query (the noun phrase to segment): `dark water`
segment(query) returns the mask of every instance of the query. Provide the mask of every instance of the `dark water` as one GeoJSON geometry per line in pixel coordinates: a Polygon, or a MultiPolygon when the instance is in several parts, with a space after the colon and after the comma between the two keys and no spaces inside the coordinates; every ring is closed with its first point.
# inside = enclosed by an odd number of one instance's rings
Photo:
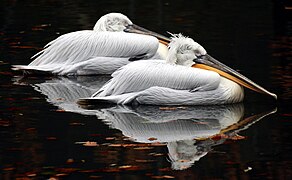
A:
{"type": "Polygon", "coordinates": [[[0,140],[0,179],[110,179],[147,179],[151,178],[204,179],[292,179],[291,108],[291,86],[292,34],[291,5],[284,1],[268,1],[264,0],[250,1],[216,0],[202,1],[136,1],[130,0],[108,1],[31,1],[0,1],[0,140]],[[113,11],[125,13],[135,23],[166,35],[166,31],[176,33],[181,32],[193,38],[207,49],[208,53],[239,71],[278,95],[279,99],[275,101],[270,98],[247,90],[244,104],[208,107],[158,107],[152,106],[124,107],[116,106],[88,110],[76,105],[76,99],[88,96],[110,78],[106,76],[69,78],[38,77],[24,79],[10,69],[10,64],[28,64],[31,56],[40,50],[46,43],[64,33],[82,29],[91,29],[100,16],[113,11]]]}

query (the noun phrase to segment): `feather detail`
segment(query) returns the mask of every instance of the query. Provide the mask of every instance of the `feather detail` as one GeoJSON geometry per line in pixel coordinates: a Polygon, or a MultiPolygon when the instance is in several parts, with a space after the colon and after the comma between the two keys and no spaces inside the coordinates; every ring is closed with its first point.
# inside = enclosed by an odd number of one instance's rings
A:
{"type": "Polygon", "coordinates": [[[174,65],[168,64],[161,60],[145,60],[131,63],[121,68],[112,74],[112,79],[105,85],[101,89],[98,95],[99,97],[113,95],[117,95],[121,94],[141,91],[149,88],[153,86],[157,86],[170,88],[180,90],[189,90],[204,91],[216,89],[219,85],[220,81],[220,77],[217,73],[209,71],[182,66],[178,65],[174,65]]]}
{"type": "Polygon", "coordinates": [[[83,99],[84,102],[88,100],[88,102],[95,100],[105,100],[109,102],[120,104],[127,104],[135,102],[141,104],[154,105],[208,105],[232,103],[243,101],[243,88],[237,84],[220,76],[216,73],[211,71],[200,69],[177,65],[172,65],[160,60],[143,60],[141,61],[133,62],[119,69],[112,74],[113,78],[106,83],[103,87],[91,96],[91,98],[83,99]]]}
{"type": "MultiPolygon", "coordinates": [[[[153,57],[157,51],[159,43],[155,37],[144,35],[120,32],[97,32],[86,30],[82,31],[78,31],[66,34],[61,36],[47,44],[44,49],[32,57],[33,61],[27,66],[14,65],[15,69],[19,70],[23,69],[30,70],[44,70],[55,74],[62,75],[79,74],[75,72],[80,70],[81,74],[109,74],[118,68],[128,63],[130,58],[140,58],[147,59],[153,57]],[[104,58],[113,64],[114,69],[112,68],[108,71],[92,71],[92,67],[102,66],[104,64],[97,64],[100,62],[106,62],[100,59],[104,58]],[[89,68],[89,73],[85,72],[86,68],[89,68]],[[78,67],[87,67],[79,70],[78,67]],[[125,59],[127,59],[127,63],[125,63],[125,59]],[[73,68],[73,72],[69,70],[73,68]],[[120,59],[123,62],[119,62],[120,59]]],[[[100,67],[100,69],[107,69],[107,67],[100,67]]]]}
{"type": "Polygon", "coordinates": [[[36,59],[29,65],[41,65],[53,63],[61,63],[70,64],[80,62],[88,59],[92,57],[102,56],[107,57],[131,57],[136,56],[142,54],[147,54],[148,59],[155,54],[158,47],[158,40],[155,38],[150,36],[134,34],[130,34],[121,32],[95,32],[86,30],[84,31],[79,31],[66,34],[61,36],[55,40],[46,45],[45,49],[38,53],[36,59]]]}

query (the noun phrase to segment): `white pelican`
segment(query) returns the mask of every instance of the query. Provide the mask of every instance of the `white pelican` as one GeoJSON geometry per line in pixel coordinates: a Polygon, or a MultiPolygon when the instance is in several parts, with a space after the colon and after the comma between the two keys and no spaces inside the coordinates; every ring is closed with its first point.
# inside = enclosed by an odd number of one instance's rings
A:
{"type": "Polygon", "coordinates": [[[47,44],[44,49],[32,57],[33,61],[28,65],[13,65],[13,70],[24,70],[24,72],[28,72],[51,73],[57,75],[82,75],[105,74],[110,74],[120,67],[127,64],[132,60],[143,59],[148,59],[153,57],[165,59],[166,46],[159,43],[159,41],[163,43],[166,37],[140,27],[132,23],[125,15],[118,13],[110,13],[101,17],[96,23],[93,30],[85,30],[68,33],[61,36],[47,44]]]}
{"type": "Polygon", "coordinates": [[[181,34],[173,36],[169,46],[169,52],[165,62],[164,60],[157,60],[139,61],[133,62],[121,68],[112,74],[113,78],[90,98],[80,99],[78,103],[97,103],[104,102],[122,104],[126,104],[134,102],[139,104],[166,105],[208,105],[217,104],[236,103],[242,101],[244,96],[242,85],[256,91],[270,95],[276,98],[275,94],[271,93],[234,70],[219,62],[207,54],[206,50],[192,39],[183,36],[181,34]]]}

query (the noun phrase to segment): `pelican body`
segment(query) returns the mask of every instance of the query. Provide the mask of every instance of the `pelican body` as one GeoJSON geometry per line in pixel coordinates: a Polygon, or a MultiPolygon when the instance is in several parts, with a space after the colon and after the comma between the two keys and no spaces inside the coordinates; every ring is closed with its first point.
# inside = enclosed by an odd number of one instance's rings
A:
{"type": "Polygon", "coordinates": [[[14,65],[14,70],[23,70],[26,72],[41,72],[59,75],[85,75],[106,74],[110,74],[120,67],[134,60],[157,58],[164,59],[165,57],[166,46],[162,45],[156,37],[160,38],[164,38],[163,36],[147,30],[132,23],[125,15],[118,13],[109,13],[109,14],[102,16],[97,22],[93,29],[94,30],[85,30],[68,33],[61,36],[47,44],[44,49],[32,57],[33,61],[28,65],[14,65]]]}
{"type": "Polygon", "coordinates": [[[105,84],[100,90],[93,94],[91,98],[79,99],[80,104],[91,102],[105,102],[121,104],[127,104],[134,103],[152,105],[203,105],[226,104],[241,102],[244,97],[243,85],[256,91],[270,95],[276,98],[275,94],[271,93],[242,75],[211,57],[202,46],[190,38],[185,37],[180,34],[174,35],[169,45],[169,52],[167,56],[166,61],[162,60],[153,60],[133,62],[121,68],[112,74],[112,79],[105,84]]]}

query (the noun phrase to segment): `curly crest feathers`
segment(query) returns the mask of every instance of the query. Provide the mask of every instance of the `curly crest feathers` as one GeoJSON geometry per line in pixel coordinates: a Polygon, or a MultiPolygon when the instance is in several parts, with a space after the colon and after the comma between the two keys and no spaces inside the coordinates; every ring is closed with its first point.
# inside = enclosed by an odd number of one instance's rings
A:
{"type": "Polygon", "coordinates": [[[176,34],[169,33],[172,37],[171,36],[171,41],[169,44],[169,52],[166,60],[167,60],[168,63],[173,64],[179,64],[183,65],[185,60],[186,61],[190,59],[186,57],[181,57],[187,55],[182,55],[188,51],[192,50],[193,46],[197,44],[194,40],[188,37],[181,34],[182,33],[176,34]]]}

